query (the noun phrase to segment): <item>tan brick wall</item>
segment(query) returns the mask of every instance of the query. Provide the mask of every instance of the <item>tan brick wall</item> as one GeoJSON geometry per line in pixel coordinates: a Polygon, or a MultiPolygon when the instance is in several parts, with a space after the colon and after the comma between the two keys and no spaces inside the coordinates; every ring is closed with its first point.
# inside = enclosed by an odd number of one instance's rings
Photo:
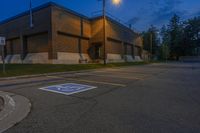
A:
{"type": "Polygon", "coordinates": [[[78,53],[78,38],[66,36],[64,35],[58,35],[57,38],[57,42],[54,48],[56,50],[54,51],[61,52],[65,52],[78,53]]]}
{"type": "Polygon", "coordinates": [[[5,42],[7,43],[6,46],[6,53],[10,55],[19,54],[21,53],[21,42],[19,38],[15,39],[13,39],[5,42]]]}
{"type": "MultiPolygon", "coordinates": [[[[108,53],[119,54],[123,54],[124,52],[124,48],[122,44],[122,43],[126,43],[134,45],[135,34],[129,29],[108,19],[107,18],[106,25],[106,38],[107,36],[106,45],[106,52],[108,53]],[[111,41],[107,38],[111,38],[113,40],[117,40],[115,41],[111,41]]],[[[103,23],[102,19],[99,18],[92,21],[92,37],[90,42],[92,43],[99,42],[103,42],[103,33],[102,26],[103,28],[103,23]]],[[[132,54],[132,48],[128,46],[127,49],[129,54],[132,54]]]]}
{"type": "MultiPolygon", "coordinates": [[[[27,37],[27,47],[29,53],[34,53],[49,52],[49,59],[57,59],[57,52],[79,53],[79,44],[81,44],[81,52],[87,54],[89,48],[91,44],[96,43],[103,43],[103,23],[102,19],[96,19],[91,21],[85,17],[74,14],[64,9],[55,6],[51,6],[40,10],[33,13],[34,28],[30,30],[29,23],[29,15],[22,16],[4,24],[0,25],[0,35],[7,36],[5,37],[9,40],[6,47],[8,49],[7,54],[11,53],[11,45],[13,48],[13,54],[21,54],[21,43],[20,36],[27,37]],[[65,33],[60,35],[60,32],[65,33]],[[46,34],[40,34],[44,32],[46,34]]],[[[133,45],[134,44],[141,46],[141,38],[137,38],[134,42],[136,35],[129,29],[117,23],[107,19],[106,24],[106,36],[112,40],[117,40],[115,41],[106,40],[106,50],[108,54],[124,54],[124,45],[125,43],[133,45]]],[[[127,54],[132,55],[132,47],[127,45],[127,54]]]]}
{"type": "Polygon", "coordinates": [[[47,31],[50,29],[51,25],[50,19],[51,17],[51,8],[45,8],[33,13],[33,17],[34,27],[33,29],[30,29],[30,19],[29,14],[26,15],[15,19],[8,22],[0,25],[0,35],[2,36],[6,36],[7,39],[10,39],[15,38],[20,36],[20,34],[24,35],[28,35],[35,34],[42,32],[47,31]]]}
{"type": "Polygon", "coordinates": [[[52,10],[52,22],[53,42],[53,49],[54,53],[60,52],[64,52],[79,53],[79,38],[80,40],[81,48],[81,52],[83,53],[87,53],[89,46],[89,39],[84,39],[86,38],[90,38],[91,36],[91,22],[80,16],[75,15],[63,9],[61,9],[57,7],[53,7],[52,10]],[[65,34],[60,34],[60,32],[64,33],[65,34]]]}
{"type": "Polygon", "coordinates": [[[89,45],[90,47],[89,40],[82,39],[81,42],[81,52],[87,54],[88,53],[89,45]]]}
{"type": "Polygon", "coordinates": [[[49,49],[48,44],[48,35],[47,33],[43,33],[43,34],[36,35],[27,37],[27,49],[28,51],[26,52],[31,53],[35,53],[48,52],[49,49]]]}
{"type": "Polygon", "coordinates": [[[89,37],[90,39],[91,35],[91,22],[87,20],[83,20],[83,36],[85,37],[89,37]]]}
{"type": "Polygon", "coordinates": [[[103,28],[103,23],[102,19],[96,19],[98,20],[93,20],[91,23],[92,30],[91,35],[92,33],[92,37],[90,41],[91,43],[102,42],[103,40],[103,31],[102,26],[103,28]]]}
{"type": "Polygon", "coordinates": [[[81,34],[81,25],[83,29],[83,36],[86,37],[91,37],[91,23],[90,21],[86,19],[81,16],[75,15],[63,9],[57,7],[53,7],[52,10],[52,16],[53,20],[52,24],[54,25],[53,27],[54,29],[52,30],[64,32],[69,34],[78,35],[80,36],[81,34]],[[82,22],[81,20],[82,18],[82,22]]]}
{"type": "Polygon", "coordinates": [[[111,41],[107,41],[107,46],[106,44],[107,51],[108,53],[115,54],[123,54],[123,47],[122,43],[118,42],[111,41]]]}
{"type": "Polygon", "coordinates": [[[139,35],[136,36],[138,37],[135,37],[134,43],[136,46],[143,47],[143,41],[141,36],[139,35]]]}
{"type": "Polygon", "coordinates": [[[21,52],[21,43],[20,39],[14,39],[16,40],[12,40],[13,50],[13,54],[20,54],[21,52]]]}
{"type": "Polygon", "coordinates": [[[129,29],[124,27],[124,26],[121,25],[116,23],[109,20],[107,20],[106,27],[107,37],[114,38],[112,39],[120,40],[120,41],[132,44],[134,43],[134,36],[133,32],[129,29]]]}
{"type": "Polygon", "coordinates": [[[132,46],[131,45],[127,45],[127,55],[133,55],[132,46]]]}
{"type": "MultiPolygon", "coordinates": [[[[11,20],[10,21],[0,25],[0,34],[1,36],[5,36],[7,39],[8,40],[6,46],[7,55],[12,54],[22,54],[22,45],[21,36],[23,37],[30,36],[34,36],[37,34],[51,31],[51,9],[52,8],[48,7],[35,12],[33,12],[33,20],[34,28],[30,28],[30,18],[29,14],[26,14],[23,16],[16,17],[15,19],[11,20]],[[11,47],[13,48],[13,52],[11,51],[11,47]]],[[[37,37],[33,37],[35,38],[31,40],[34,42],[32,42],[30,47],[34,48],[35,49],[31,49],[30,52],[36,52],[47,51],[45,45],[45,49],[44,46],[44,40],[45,42],[45,44],[48,44],[48,48],[50,48],[49,45],[49,41],[45,40],[44,39],[42,36],[42,40],[40,36],[37,40],[37,37]],[[35,47],[36,43],[39,42],[40,42],[41,46],[38,43],[37,45],[40,47],[35,47]]],[[[47,39],[46,36],[45,39],[47,39]]]]}
{"type": "Polygon", "coordinates": [[[81,31],[81,26],[80,19],[79,17],[69,13],[59,8],[55,7],[54,6],[52,13],[54,28],[56,28],[55,30],[64,32],[76,35],[80,35],[81,31]]]}
{"type": "Polygon", "coordinates": [[[137,56],[141,56],[141,52],[142,52],[140,47],[134,47],[134,55],[137,56]]]}
{"type": "Polygon", "coordinates": [[[6,41],[6,53],[10,55],[13,54],[13,49],[11,41],[9,40],[10,41],[6,41]]]}

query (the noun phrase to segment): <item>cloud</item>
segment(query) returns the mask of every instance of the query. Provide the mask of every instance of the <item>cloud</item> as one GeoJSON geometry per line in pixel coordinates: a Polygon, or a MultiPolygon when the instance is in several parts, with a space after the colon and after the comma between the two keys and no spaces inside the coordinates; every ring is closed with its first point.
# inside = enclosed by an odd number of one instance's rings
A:
{"type": "Polygon", "coordinates": [[[152,23],[157,24],[161,24],[169,21],[174,14],[175,16],[175,14],[181,17],[182,19],[184,15],[185,16],[187,13],[187,11],[166,11],[168,12],[157,13],[156,16],[152,21],[152,23]]]}
{"type": "Polygon", "coordinates": [[[180,16],[184,16],[187,12],[180,8],[179,7],[183,2],[185,0],[150,0],[150,2],[148,3],[140,9],[137,12],[134,17],[131,18],[128,22],[128,23],[132,24],[137,27],[144,30],[145,29],[146,29],[152,24],[159,27],[163,25],[164,24],[168,23],[171,17],[175,14],[179,15],[180,16]]]}
{"type": "Polygon", "coordinates": [[[200,16],[200,9],[198,10],[191,15],[195,16],[200,16]]]}
{"type": "Polygon", "coordinates": [[[134,24],[138,23],[141,19],[140,17],[135,17],[131,18],[128,22],[129,23],[134,25],[134,24]]]}
{"type": "Polygon", "coordinates": [[[179,6],[184,2],[181,0],[158,0],[155,2],[151,2],[150,5],[151,3],[151,8],[154,9],[152,12],[151,18],[152,17],[151,23],[156,25],[160,26],[168,22],[171,17],[175,14],[179,15],[181,17],[185,15],[186,13],[187,15],[187,11],[182,9],[183,10],[179,9],[179,6]]]}

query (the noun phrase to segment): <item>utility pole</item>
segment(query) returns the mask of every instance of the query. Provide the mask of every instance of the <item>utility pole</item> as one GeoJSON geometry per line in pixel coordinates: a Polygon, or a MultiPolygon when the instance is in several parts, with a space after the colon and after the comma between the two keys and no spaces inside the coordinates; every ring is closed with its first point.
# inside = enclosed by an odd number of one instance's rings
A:
{"type": "Polygon", "coordinates": [[[150,34],[150,49],[151,55],[150,60],[152,60],[153,54],[153,36],[151,32],[150,34]]]}
{"type": "Polygon", "coordinates": [[[167,54],[168,50],[168,46],[166,44],[165,49],[165,54],[166,58],[165,56],[166,60],[166,64],[167,63],[168,53],[167,54]]]}
{"type": "Polygon", "coordinates": [[[104,65],[106,65],[106,0],[103,0],[103,41],[104,55],[104,65]]]}
{"type": "MultiPolygon", "coordinates": [[[[106,39],[107,41],[106,32],[106,0],[102,0],[103,5],[102,6],[103,10],[102,8],[103,14],[103,43],[104,55],[103,59],[104,57],[104,65],[108,64],[107,63],[106,60],[107,60],[106,45],[106,39]]],[[[119,5],[121,2],[121,0],[112,0],[112,3],[115,5],[119,5]]]]}
{"type": "Polygon", "coordinates": [[[34,27],[33,23],[33,19],[32,6],[32,0],[30,0],[30,28],[33,28],[34,27]]]}

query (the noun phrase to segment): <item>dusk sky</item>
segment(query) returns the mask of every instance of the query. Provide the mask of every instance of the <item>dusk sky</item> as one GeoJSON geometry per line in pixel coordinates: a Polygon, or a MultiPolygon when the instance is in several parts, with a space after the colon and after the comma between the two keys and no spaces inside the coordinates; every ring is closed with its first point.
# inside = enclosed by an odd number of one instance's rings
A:
{"type": "MultiPolygon", "coordinates": [[[[167,23],[173,14],[178,14],[183,20],[195,16],[200,16],[200,0],[122,0],[122,3],[118,6],[112,5],[110,1],[112,0],[107,0],[107,12],[118,18],[122,21],[127,23],[131,23],[135,29],[136,28],[139,32],[146,29],[152,24],[159,27],[160,26],[167,23]]],[[[64,6],[77,12],[87,16],[92,17],[93,12],[100,11],[102,7],[101,8],[102,4],[101,1],[97,0],[52,0],[52,2],[54,2],[64,6]]],[[[29,0],[1,0],[0,9],[0,21],[18,14],[29,9],[29,0]]],[[[33,2],[33,7],[49,2],[49,0],[32,0],[33,2]]]]}

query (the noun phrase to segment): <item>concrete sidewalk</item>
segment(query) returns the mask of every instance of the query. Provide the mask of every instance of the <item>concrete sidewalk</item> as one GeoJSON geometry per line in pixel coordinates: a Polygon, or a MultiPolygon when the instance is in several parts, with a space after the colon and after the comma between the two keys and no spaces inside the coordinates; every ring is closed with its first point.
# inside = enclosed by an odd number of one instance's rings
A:
{"type": "Polygon", "coordinates": [[[31,107],[30,101],[26,98],[22,96],[11,93],[5,92],[0,91],[0,133],[4,132],[4,131],[13,126],[21,121],[29,114],[31,107]]]}

